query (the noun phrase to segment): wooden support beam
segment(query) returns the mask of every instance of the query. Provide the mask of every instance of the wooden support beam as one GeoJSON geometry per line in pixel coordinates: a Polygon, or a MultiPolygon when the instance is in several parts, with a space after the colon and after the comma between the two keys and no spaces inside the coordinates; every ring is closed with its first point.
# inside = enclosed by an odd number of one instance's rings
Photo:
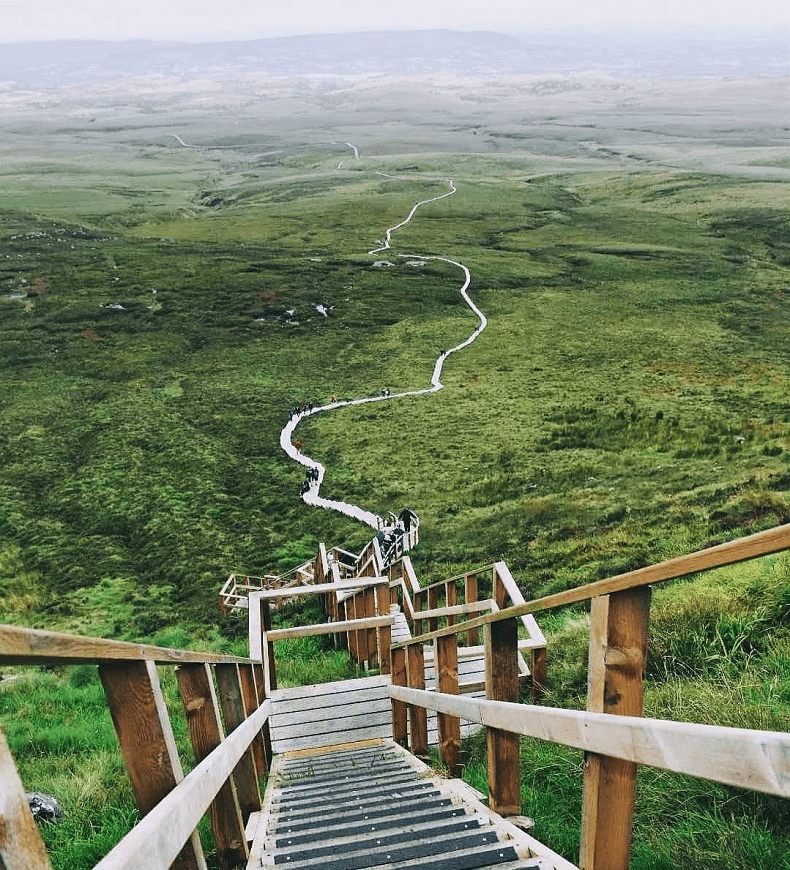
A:
{"type": "Polygon", "coordinates": [[[24,870],[51,870],[49,859],[31,812],[22,784],[4,734],[0,728],[0,868],[24,868],[24,870]]]}
{"type": "MultiPolygon", "coordinates": [[[[207,758],[223,741],[223,736],[216,696],[209,665],[183,665],[175,669],[195,756],[198,763],[207,758]]],[[[209,813],[221,870],[235,870],[239,864],[246,864],[249,854],[243,821],[237,797],[232,773],[220,788],[210,806],[209,813]]]]}
{"type": "MultiPolygon", "coordinates": [[[[237,665],[216,665],[215,670],[219,699],[227,733],[233,732],[247,717],[248,713],[243,696],[240,673],[237,665]]],[[[233,777],[242,818],[245,822],[253,812],[259,812],[261,808],[261,799],[258,781],[258,773],[252,751],[253,743],[243,755],[233,772],[233,777]]]]}
{"type": "MultiPolygon", "coordinates": [[[[410,744],[411,752],[416,756],[426,756],[428,751],[427,713],[424,707],[410,705],[408,709],[409,716],[410,744]]],[[[409,688],[420,689],[425,689],[425,669],[423,645],[419,643],[407,645],[407,679],[409,688]]]]}
{"type": "MultiPolygon", "coordinates": [[[[239,672],[245,716],[249,716],[261,703],[258,697],[254,668],[252,665],[239,665],[239,672]]],[[[268,762],[263,732],[261,732],[250,746],[252,752],[258,779],[268,771],[268,762]]]]}
{"type": "Polygon", "coordinates": [[[508,597],[508,590],[505,582],[498,569],[499,565],[495,564],[492,569],[493,583],[492,596],[499,610],[505,609],[508,597]]]}
{"type": "Polygon", "coordinates": [[[545,646],[533,648],[531,658],[531,671],[532,683],[530,691],[530,699],[533,704],[537,704],[544,696],[546,691],[547,669],[547,651],[545,646]]]}
{"type": "Polygon", "coordinates": [[[95,866],[94,870],[136,870],[169,866],[176,857],[202,817],[207,811],[218,790],[228,778],[244,752],[271,712],[271,702],[267,700],[216,750],[193,769],[175,789],[169,794],[144,818],[95,866]]]}
{"type": "Polygon", "coordinates": [[[457,606],[458,594],[458,588],[455,580],[449,580],[445,585],[445,605],[447,609],[447,626],[455,625],[456,621],[455,615],[453,609],[457,606]]]}
{"type": "MultiPolygon", "coordinates": [[[[408,747],[407,704],[393,699],[392,704],[393,736],[394,742],[404,747],[408,747]]],[[[392,655],[392,670],[391,677],[393,685],[402,686],[407,686],[406,653],[406,648],[401,648],[394,651],[392,655]]]]}
{"type": "MultiPolygon", "coordinates": [[[[439,586],[433,585],[427,589],[427,610],[432,611],[438,609],[439,595],[439,586]]],[[[438,617],[433,616],[428,618],[429,632],[438,630],[438,617]]]]}
{"type": "MultiPolygon", "coordinates": [[[[637,717],[643,714],[643,680],[646,663],[650,601],[650,587],[640,587],[593,599],[591,606],[591,621],[587,709],[592,712],[637,717]]],[[[589,754],[585,761],[580,867],[584,870],[627,870],[632,832],[632,821],[635,797],[637,765],[632,762],[603,755],[589,754]]]]}
{"type": "MultiPolygon", "coordinates": [[[[106,664],[99,666],[99,674],[140,815],[144,818],[183,778],[183,773],[155,664],[150,661],[132,661],[106,664]]],[[[172,870],[204,870],[207,866],[198,834],[194,831],[172,866],[172,870]]]]}
{"type": "MultiPolygon", "coordinates": [[[[323,623],[274,629],[267,633],[267,638],[271,641],[316,635],[331,634],[335,630],[348,630],[352,629],[362,631],[369,629],[374,629],[395,623],[394,617],[390,615],[382,616],[361,617],[357,619],[350,619],[343,622],[333,623],[323,623]]],[[[361,610],[363,604],[360,599],[359,606],[361,610]]],[[[348,603],[357,599],[350,599],[348,603]]]]}
{"type": "MultiPolygon", "coordinates": [[[[434,657],[437,679],[437,691],[446,694],[459,694],[458,674],[457,636],[451,635],[436,639],[434,646],[434,657]]],[[[460,777],[462,772],[461,755],[461,738],[460,719],[450,714],[437,713],[438,739],[442,760],[452,777],[460,777]]]]}
{"type": "Polygon", "coordinates": [[[421,590],[415,590],[412,597],[414,609],[413,630],[414,634],[419,635],[423,633],[422,620],[418,615],[420,611],[424,609],[424,602],[426,593],[421,590]]]}
{"type": "MultiPolygon", "coordinates": [[[[391,657],[391,641],[392,629],[390,624],[377,629],[377,639],[379,672],[385,675],[390,673],[392,668],[391,657]]],[[[376,613],[380,616],[390,616],[391,608],[391,592],[389,583],[384,583],[376,588],[376,613]]]]}
{"type": "Polygon", "coordinates": [[[266,646],[263,657],[266,674],[266,681],[265,683],[267,695],[277,688],[276,666],[274,650],[274,643],[272,639],[267,636],[271,633],[271,608],[269,600],[260,599],[260,622],[262,630],[267,635],[266,646]]]}
{"type": "MultiPolygon", "coordinates": [[[[366,663],[368,668],[374,668],[378,666],[377,645],[377,628],[368,628],[365,633],[366,637],[366,646],[367,650],[366,663]]],[[[374,588],[368,588],[363,594],[364,608],[365,618],[375,617],[376,613],[376,592],[374,588]]]]}
{"type": "MultiPolygon", "coordinates": [[[[477,602],[478,598],[478,582],[476,573],[466,574],[464,581],[464,595],[466,604],[477,602]]],[[[476,646],[479,642],[479,633],[477,628],[472,628],[467,633],[467,646],[476,646]]]]}
{"type": "MultiPolygon", "coordinates": [[[[264,771],[268,771],[271,765],[273,757],[269,722],[267,718],[261,730],[265,755],[265,766],[259,767],[258,771],[260,776],[264,771]]],[[[255,664],[253,667],[255,682],[255,689],[259,707],[263,705],[266,698],[266,681],[263,664],[255,664]]]]}
{"type": "MultiPolygon", "coordinates": [[[[489,802],[491,809],[503,816],[520,814],[520,808],[519,735],[496,728],[487,728],[487,751],[489,802]]],[[[486,697],[491,700],[518,702],[518,673],[517,650],[518,633],[516,618],[501,622],[485,625],[486,669],[486,697]]]]}
{"type": "Polygon", "coordinates": [[[349,624],[356,626],[357,608],[357,597],[353,596],[345,600],[346,621],[343,624],[347,633],[348,651],[353,660],[358,664],[359,662],[359,644],[358,633],[355,628],[350,631],[349,624]]]}

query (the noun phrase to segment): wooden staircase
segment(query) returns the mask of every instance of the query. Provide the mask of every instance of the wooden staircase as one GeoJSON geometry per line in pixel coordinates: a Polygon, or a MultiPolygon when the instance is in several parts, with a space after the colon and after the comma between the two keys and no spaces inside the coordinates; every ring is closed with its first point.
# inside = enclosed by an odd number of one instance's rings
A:
{"type": "Polygon", "coordinates": [[[493,867],[503,870],[545,870],[552,865],[530,856],[529,839],[520,830],[480,804],[472,790],[458,780],[444,780],[432,775],[426,766],[389,739],[327,749],[310,754],[288,754],[275,757],[261,813],[251,818],[247,837],[252,839],[248,870],[273,870],[278,867],[336,870],[365,870],[376,867],[403,870],[464,870],[493,867]]]}

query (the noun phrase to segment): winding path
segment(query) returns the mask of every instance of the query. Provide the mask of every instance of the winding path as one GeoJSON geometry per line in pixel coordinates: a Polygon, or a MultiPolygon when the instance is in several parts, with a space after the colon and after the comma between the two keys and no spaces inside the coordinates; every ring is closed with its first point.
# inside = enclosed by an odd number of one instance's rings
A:
{"type": "MultiPolygon", "coordinates": [[[[345,502],[323,498],[319,493],[325,473],[324,466],[301,452],[293,445],[294,433],[299,423],[305,417],[342,407],[381,401],[390,401],[408,396],[428,395],[442,389],[441,375],[445,361],[450,355],[470,345],[488,325],[484,314],[474,303],[467,292],[471,281],[470,270],[463,264],[449,258],[434,255],[401,254],[397,256],[414,261],[437,260],[455,266],[463,272],[464,280],[459,292],[466,303],[479,319],[478,327],[463,341],[440,354],[436,360],[431,379],[431,386],[420,389],[334,402],[294,415],[280,433],[280,443],[283,450],[293,459],[309,469],[314,469],[317,473],[316,479],[310,482],[309,488],[301,496],[307,504],[334,510],[365,523],[375,529],[381,528],[386,523],[381,517],[356,505],[345,502]]],[[[415,203],[404,220],[386,230],[384,239],[380,246],[367,252],[372,255],[392,248],[392,233],[409,223],[421,207],[453,195],[457,190],[452,180],[448,179],[449,188],[447,192],[415,203]]],[[[358,150],[350,143],[344,143],[354,151],[355,159],[359,159],[358,150]]]]}

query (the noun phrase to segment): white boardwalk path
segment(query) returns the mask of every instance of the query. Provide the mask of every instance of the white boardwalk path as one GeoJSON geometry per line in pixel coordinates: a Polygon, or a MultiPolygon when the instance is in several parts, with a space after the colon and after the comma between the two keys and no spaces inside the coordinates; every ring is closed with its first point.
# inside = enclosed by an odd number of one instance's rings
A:
{"type": "MultiPolygon", "coordinates": [[[[471,281],[470,270],[463,264],[449,258],[433,255],[399,254],[410,260],[437,260],[455,266],[463,272],[464,280],[459,292],[468,306],[480,320],[478,326],[465,340],[440,354],[435,363],[429,387],[385,395],[370,396],[323,405],[293,416],[281,432],[280,443],[283,450],[292,458],[307,468],[317,470],[317,479],[310,482],[309,489],[301,496],[307,504],[337,511],[377,529],[384,525],[384,520],[379,516],[356,505],[324,498],[318,493],[326,470],[321,464],[298,450],[293,443],[295,430],[301,420],[308,416],[351,405],[358,405],[380,401],[390,401],[408,396],[426,395],[442,389],[441,374],[445,362],[450,355],[470,345],[486,327],[487,320],[484,314],[474,303],[467,292],[471,281]]],[[[368,252],[372,255],[391,249],[391,234],[410,222],[420,207],[439,201],[456,193],[456,188],[452,180],[448,180],[450,189],[444,193],[416,203],[403,221],[387,229],[382,245],[368,252]]],[[[349,143],[344,143],[354,150],[355,158],[359,159],[357,149],[349,143]]]]}

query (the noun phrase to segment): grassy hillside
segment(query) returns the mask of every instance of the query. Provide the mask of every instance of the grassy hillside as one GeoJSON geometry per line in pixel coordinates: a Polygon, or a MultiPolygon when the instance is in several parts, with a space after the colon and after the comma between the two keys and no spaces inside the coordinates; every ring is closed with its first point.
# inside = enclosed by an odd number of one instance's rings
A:
{"type": "Polygon", "coordinates": [[[109,634],[146,635],[170,620],[214,621],[213,596],[227,571],[282,569],[313,553],[319,540],[355,547],[368,535],[364,527],[302,505],[297,496],[301,473],[279,449],[278,434],[293,403],[428,387],[435,355],[467,336],[477,323],[457,294],[462,278],[456,267],[434,261],[415,269],[398,252],[452,255],[472,269],[472,295],[489,317],[489,327],[472,347],[448,360],[440,393],[312,417],[298,429],[307,453],[328,467],[323,493],[381,512],[408,504],[421,515],[425,535],[416,560],[422,576],[438,577],[473,564],[503,557],[530,594],[597,578],[788,519],[788,377],[789,320],[787,184],[684,172],[507,173],[492,179],[488,160],[466,160],[456,196],[428,206],[395,236],[394,267],[377,267],[365,252],[419,200],[447,189],[440,175],[384,180],[373,170],[393,167],[381,158],[344,175],[315,173],[240,193],[234,180],[232,205],[202,206],[231,197],[223,185],[192,191],[193,207],[173,219],[148,203],[137,222],[112,211],[88,220],[23,210],[3,211],[2,314],[0,562],[5,608],[11,620],[78,627],[87,597],[116,620],[100,627],[109,634]],[[175,606],[164,614],[146,606],[151,588],[164,590],[175,606]]]}
{"type": "MultiPolygon", "coordinates": [[[[333,411],[300,424],[305,451],[328,468],[322,493],[381,513],[408,505],[421,515],[423,539],[413,558],[420,578],[431,581],[504,558],[527,596],[539,596],[790,520],[790,352],[790,180],[770,125],[743,132],[762,103],[718,106],[707,115],[697,102],[678,120],[649,94],[638,118],[622,107],[629,94],[562,90],[549,106],[536,86],[489,98],[490,84],[428,90],[418,111],[411,81],[383,95],[365,81],[336,92],[327,85],[298,82],[257,114],[206,107],[191,90],[181,113],[146,93],[142,108],[110,91],[91,106],[60,106],[57,118],[33,108],[10,112],[0,164],[0,606],[3,622],[244,652],[244,626],[218,615],[215,596],[227,573],[286,569],[315,554],[319,540],[353,549],[367,541],[369,529],[298,500],[302,471],[279,450],[279,432],[293,404],[427,387],[437,353],[463,340],[477,324],[458,294],[460,270],[433,260],[417,268],[400,254],[440,255],[464,262],[472,271],[471,294],[490,320],[476,344],[449,359],[438,394],[333,411]],[[421,210],[387,254],[367,255],[416,202],[445,191],[451,176],[459,192],[421,210]],[[343,143],[363,144],[360,161],[343,143]],[[315,114],[319,95],[333,111],[315,114]]],[[[655,593],[648,714],[786,731],[790,725],[788,561],[779,559],[655,593]]],[[[48,831],[56,867],[89,867],[134,815],[95,677],[79,668],[2,684],[0,713],[29,788],[62,788],[74,825],[48,831]],[[107,805],[98,829],[87,811],[107,805]]],[[[641,778],[634,868],[787,867],[787,804],[647,772],[641,778]]],[[[538,819],[538,835],[572,859],[577,848],[580,757],[524,742],[524,810],[538,819]]],[[[578,707],[584,693],[587,616],[581,610],[547,618],[551,701],[578,707]]],[[[473,779],[481,748],[471,745],[468,772],[473,779]]],[[[322,651],[308,648],[291,657],[315,662],[322,651]]]]}

